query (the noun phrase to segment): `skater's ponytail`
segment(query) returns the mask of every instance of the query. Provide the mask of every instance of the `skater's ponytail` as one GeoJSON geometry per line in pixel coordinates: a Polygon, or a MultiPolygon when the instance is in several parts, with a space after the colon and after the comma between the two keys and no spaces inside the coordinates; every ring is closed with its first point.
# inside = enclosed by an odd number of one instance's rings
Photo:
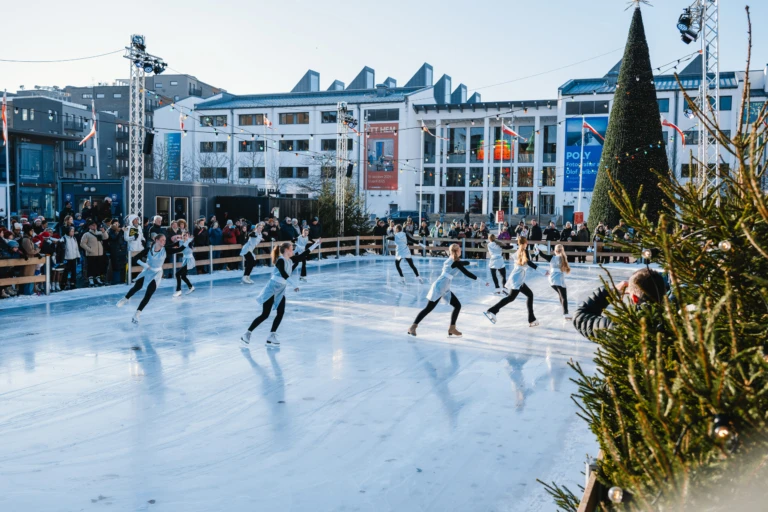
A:
{"type": "Polygon", "coordinates": [[[571,269],[568,263],[567,258],[563,244],[557,244],[554,251],[556,255],[560,257],[560,269],[563,273],[568,274],[570,273],[571,269]]]}
{"type": "Polygon", "coordinates": [[[516,256],[516,265],[520,266],[524,266],[528,264],[527,245],[527,239],[522,236],[518,236],[518,248],[516,256]]]}
{"type": "Polygon", "coordinates": [[[461,257],[461,248],[458,244],[454,243],[449,247],[449,251],[451,258],[455,261],[459,261],[461,257]]]}
{"type": "Polygon", "coordinates": [[[491,243],[495,242],[497,238],[496,235],[491,233],[491,234],[488,235],[488,239],[491,243]]]}
{"type": "Polygon", "coordinates": [[[283,242],[273,247],[271,255],[271,259],[273,266],[279,258],[285,251],[291,247],[291,244],[287,242],[283,242]]]}

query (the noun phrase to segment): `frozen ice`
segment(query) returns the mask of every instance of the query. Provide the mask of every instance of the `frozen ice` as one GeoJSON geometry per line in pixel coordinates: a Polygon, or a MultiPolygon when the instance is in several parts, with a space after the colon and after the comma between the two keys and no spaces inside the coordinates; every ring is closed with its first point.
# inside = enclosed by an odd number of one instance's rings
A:
{"type": "MultiPolygon", "coordinates": [[[[528,272],[540,327],[528,328],[523,299],[501,310],[494,326],[481,313],[497,300],[484,263],[470,268],[480,279],[454,278],[452,289],[464,305],[457,325],[464,338],[447,338],[451,307],[440,304],[419,327],[417,339],[405,335],[442,265],[442,259],[414,260],[427,282],[420,284],[405,264],[406,287],[401,285],[392,259],[365,257],[311,263],[299,294],[290,291],[278,349],[264,348],[272,318],[255,330],[248,348],[238,340],[260,308],[253,300],[268,277],[264,272],[253,274],[254,285],[241,284],[239,272],[220,272],[216,277],[192,276],[197,293],[173,298],[174,283],[164,281],[135,327],[130,320],[143,292],[120,310],[114,306],[128,286],[60,293],[52,297],[0,301],[0,510],[69,511],[110,504],[112,510],[210,511],[214,510],[509,511],[553,510],[554,505],[535,479],[564,483],[577,492],[586,453],[596,455],[597,445],[569,396],[575,390],[569,358],[592,370],[593,343],[581,338],[564,319],[556,296],[541,273],[528,272]]],[[[568,281],[571,310],[599,284],[600,268],[576,266],[568,281]]],[[[637,267],[620,266],[614,273],[623,278],[637,267]]]]}

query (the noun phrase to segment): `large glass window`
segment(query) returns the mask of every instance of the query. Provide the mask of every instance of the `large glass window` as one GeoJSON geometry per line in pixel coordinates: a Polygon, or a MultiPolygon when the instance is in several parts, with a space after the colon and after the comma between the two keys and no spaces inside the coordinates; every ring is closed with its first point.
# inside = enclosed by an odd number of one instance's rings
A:
{"type": "MultiPolygon", "coordinates": [[[[337,139],[321,139],[321,151],[335,151],[337,146],[337,139]]],[[[347,150],[352,152],[354,142],[351,138],[347,140],[347,150]]]]}
{"type": "Polygon", "coordinates": [[[520,136],[518,143],[518,149],[519,153],[518,162],[523,163],[532,163],[534,160],[534,146],[533,142],[534,132],[534,126],[520,126],[517,131],[520,136]]]}
{"type": "Polygon", "coordinates": [[[23,142],[18,144],[19,163],[18,161],[19,182],[26,183],[53,184],[55,177],[55,153],[53,145],[46,145],[23,142]]]}
{"type": "Polygon", "coordinates": [[[468,208],[471,214],[482,214],[482,202],[483,196],[482,192],[476,191],[469,191],[469,199],[468,208]]]}
{"type": "Polygon", "coordinates": [[[446,130],[448,135],[447,148],[447,159],[448,163],[466,163],[466,128],[450,128],[446,130]]]}
{"type": "Polygon", "coordinates": [[[669,111],[669,99],[667,98],[657,98],[657,101],[660,113],[668,113],[669,111]]]}
{"type": "Polygon", "coordinates": [[[720,110],[723,111],[728,111],[732,110],[732,96],[720,96],[719,100],[720,102],[720,110]]]}
{"type": "Polygon", "coordinates": [[[227,141],[200,141],[200,153],[223,153],[227,151],[227,141]]]}
{"type": "Polygon", "coordinates": [[[372,110],[366,110],[365,113],[367,121],[370,122],[397,121],[399,120],[399,109],[376,109],[372,110]]]}
{"type": "Polygon", "coordinates": [[[491,129],[493,134],[492,143],[487,149],[492,151],[494,162],[511,162],[514,157],[514,142],[509,134],[502,134],[501,127],[496,127],[491,129]]]}
{"type": "Polygon", "coordinates": [[[555,194],[543,194],[539,196],[540,203],[539,205],[540,213],[543,215],[555,215],[555,194]]]}
{"type": "Polygon", "coordinates": [[[211,115],[207,116],[200,116],[200,126],[217,127],[223,127],[227,126],[227,115],[211,115]]]}
{"type": "Polygon", "coordinates": [[[336,123],[337,121],[337,111],[326,111],[322,112],[322,123],[336,123]]]}
{"type": "Polygon", "coordinates": [[[239,167],[239,179],[265,179],[265,167],[239,167]]]}
{"type": "Polygon", "coordinates": [[[510,191],[506,190],[503,190],[501,196],[501,206],[499,203],[499,191],[497,190],[493,192],[493,199],[492,210],[497,211],[501,207],[502,210],[508,210],[510,206],[510,191]]]}
{"type": "Polygon", "coordinates": [[[201,179],[227,179],[227,167],[200,167],[200,175],[201,179]]]}
{"type": "Polygon", "coordinates": [[[279,116],[279,120],[280,124],[309,124],[309,112],[298,112],[296,113],[281,113],[279,116]]]}
{"type": "Polygon", "coordinates": [[[239,115],[239,125],[243,126],[262,125],[264,124],[264,114],[245,114],[243,115],[239,115]]]}
{"type": "Polygon", "coordinates": [[[436,181],[435,178],[435,167],[424,167],[423,186],[434,186],[436,181]]]}
{"type": "Polygon", "coordinates": [[[556,185],[556,167],[544,167],[542,170],[542,181],[541,186],[547,187],[551,187],[556,185]]]}
{"type": "Polygon", "coordinates": [[[483,187],[483,167],[473,167],[469,169],[469,187],[483,187]]]}
{"type": "Polygon", "coordinates": [[[518,168],[517,173],[518,175],[517,186],[521,188],[533,187],[533,167],[522,167],[522,166],[518,168]]]}
{"type": "Polygon", "coordinates": [[[465,191],[446,191],[446,213],[452,214],[459,213],[464,213],[466,209],[465,206],[465,191]]]}
{"type": "Polygon", "coordinates": [[[543,162],[548,163],[552,163],[556,162],[557,142],[557,125],[545,125],[543,128],[543,162]]]}
{"type": "Polygon", "coordinates": [[[250,140],[252,141],[242,141],[239,145],[238,143],[239,152],[264,152],[264,142],[262,141],[250,140]]]}
{"type": "Polygon", "coordinates": [[[692,130],[690,131],[686,131],[684,132],[685,138],[685,144],[688,145],[698,145],[699,132],[696,130],[692,130]]]}
{"type": "Polygon", "coordinates": [[[49,188],[25,187],[20,187],[19,191],[20,199],[19,211],[20,215],[29,216],[32,212],[50,219],[54,218],[54,198],[55,194],[53,189],[49,188]]]}
{"type": "Polygon", "coordinates": [[[505,167],[501,168],[496,166],[492,171],[492,179],[493,187],[499,187],[499,183],[501,178],[501,187],[510,187],[510,167],[505,167]]]}
{"type": "Polygon", "coordinates": [[[466,172],[464,168],[447,168],[447,178],[446,187],[464,187],[466,182],[466,172]]]}
{"type": "Polygon", "coordinates": [[[436,138],[429,133],[424,133],[424,162],[434,164],[436,155],[436,138]]]}
{"type": "Polygon", "coordinates": [[[681,178],[693,178],[697,176],[698,172],[698,164],[681,164],[681,178]]]}
{"type": "Polygon", "coordinates": [[[517,209],[517,213],[520,215],[528,215],[532,211],[533,199],[533,192],[529,191],[522,192],[517,192],[517,201],[516,205],[517,209]]]}
{"type": "Polygon", "coordinates": [[[484,129],[481,127],[472,127],[470,130],[470,163],[483,162],[484,147],[483,149],[484,142],[483,137],[484,129]]]}

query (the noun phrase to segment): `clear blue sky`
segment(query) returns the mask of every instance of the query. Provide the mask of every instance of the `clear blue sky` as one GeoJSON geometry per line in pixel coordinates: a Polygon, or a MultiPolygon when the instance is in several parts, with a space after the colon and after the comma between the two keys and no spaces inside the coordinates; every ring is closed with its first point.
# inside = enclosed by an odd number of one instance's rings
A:
{"type": "MultiPolygon", "coordinates": [[[[479,87],[484,100],[518,100],[556,97],[557,88],[570,78],[601,76],[620,59],[622,50],[567,69],[494,87],[482,87],[536,74],[604,54],[624,46],[632,12],[625,0],[443,1],[423,0],[357,1],[339,0],[161,1],[103,2],[63,8],[61,3],[45,0],[32,3],[18,3],[8,12],[14,19],[3,22],[1,59],[60,59],[102,53],[124,47],[131,33],[144,33],[149,51],[164,58],[172,68],[239,94],[289,91],[308,68],[320,72],[322,90],[337,78],[348,84],[366,64],[376,70],[377,83],[392,75],[403,86],[424,61],[434,65],[435,81],[445,72],[453,78],[453,87],[463,82],[471,91],[479,87]]],[[[85,85],[127,77],[129,63],[119,54],[88,61],[56,64],[12,64],[0,62],[0,86],[14,92],[20,85],[85,85]]],[[[652,7],[642,8],[654,68],[696,50],[682,43],[675,25],[678,16],[689,1],[655,0],[652,7]]],[[[743,2],[721,0],[721,70],[743,70],[746,56],[746,19],[743,2]]],[[[763,69],[768,61],[768,30],[755,26],[752,69],[763,69]]],[[[768,0],[754,0],[752,4],[752,22],[768,20],[768,0]]]]}

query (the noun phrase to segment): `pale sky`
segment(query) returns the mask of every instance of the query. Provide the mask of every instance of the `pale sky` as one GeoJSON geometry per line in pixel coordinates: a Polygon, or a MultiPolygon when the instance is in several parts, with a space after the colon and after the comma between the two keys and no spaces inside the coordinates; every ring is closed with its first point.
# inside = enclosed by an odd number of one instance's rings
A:
{"type": "MultiPolygon", "coordinates": [[[[239,94],[289,91],[309,68],[320,72],[322,91],[336,78],[348,84],[366,64],[375,69],[377,84],[390,76],[403,86],[425,61],[433,65],[435,82],[444,73],[452,77],[453,88],[464,82],[471,94],[477,88],[485,101],[555,98],[558,87],[571,78],[602,77],[621,57],[632,13],[625,0],[511,0],[500,1],[366,0],[256,0],[246,1],[158,0],[106,1],[73,5],[45,0],[13,4],[4,17],[0,59],[44,60],[73,58],[109,52],[126,46],[132,33],[144,34],[149,52],[166,59],[173,72],[189,73],[206,82],[239,94]],[[524,78],[612,52],[617,51],[571,67],[532,78],[524,78]]],[[[120,53],[92,60],[51,64],[0,63],[0,86],[14,92],[22,85],[88,85],[127,77],[129,64],[120,53]]],[[[684,45],[675,26],[679,15],[690,0],[656,0],[642,9],[654,68],[697,50],[698,44],[684,45]]],[[[747,40],[744,1],[721,0],[721,71],[744,70],[747,40]]],[[[768,32],[756,23],[768,19],[768,0],[754,0],[751,7],[754,30],[752,69],[763,69],[768,61],[768,32]]]]}

